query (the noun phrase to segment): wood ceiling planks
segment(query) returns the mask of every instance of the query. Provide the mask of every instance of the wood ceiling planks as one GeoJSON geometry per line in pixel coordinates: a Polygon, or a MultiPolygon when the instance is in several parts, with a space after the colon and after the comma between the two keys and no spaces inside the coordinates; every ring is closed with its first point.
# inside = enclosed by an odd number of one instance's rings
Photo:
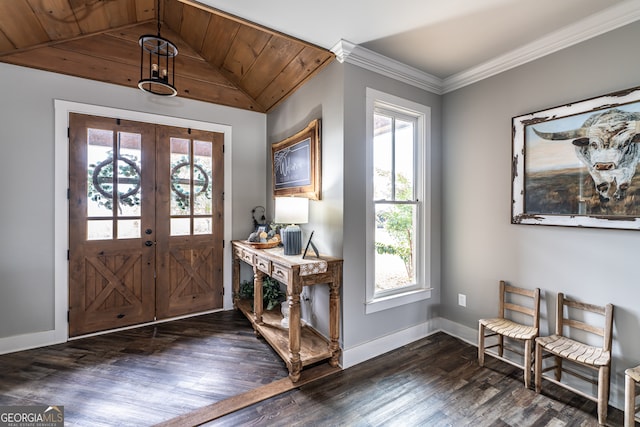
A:
{"type": "MultiPolygon", "coordinates": [[[[162,36],[171,40],[177,45],[179,53],[176,59],[176,85],[179,96],[255,111],[268,112],[290,95],[301,85],[334,59],[334,55],[329,51],[189,0],[161,0],[162,36]]],[[[0,2],[0,61],[132,87],[138,87],[140,51],[138,41],[141,34],[157,34],[156,0],[13,0],[0,2]]]]}
{"type": "Polygon", "coordinates": [[[212,15],[203,46],[201,52],[203,57],[207,59],[212,65],[219,68],[223,63],[228,54],[234,38],[235,38],[240,27],[239,23],[222,17],[218,15],[212,15]]]}
{"type": "Polygon", "coordinates": [[[282,70],[298,56],[305,46],[291,40],[274,37],[270,39],[265,48],[255,60],[252,66],[242,78],[243,85],[249,94],[255,98],[257,98],[282,70]]]}
{"type": "Polygon", "coordinates": [[[135,2],[136,10],[136,15],[139,21],[154,19],[156,17],[155,4],[155,0],[138,0],[135,2]]]}
{"type": "Polygon", "coordinates": [[[81,30],[75,19],[74,13],[67,0],[28,0],[28,3],[37,17],[40,24],[46,32],[51,40],[58,40],[66,38],[75,37],[81,34],[81,30]]]}
{"type": "Polygon", "coordinates": [[[0,29],[0,52],[13,50],[15,47],[0,29]]]}
{"type": "Polygon", "coordinates": [[[245,26],[240,28],[230,47],[229,52],[222,65],[222,68],[233,75],[236,81],[241,81],[243,77],[249,70],[263,51],[265,46],[272,36],[245,26]]]}
{"type": "Polygon", "coordinates": [[[201,51],[207,29],[209,25],[211,14],[203,10],[190,7],[185,7],[183,10],[180,31],[180,35],[182,39],[196,50],[201,51]]]}
{"type": "Polygon", "coordinates": [[[17,48],[22,48],[42,43],[50,40],[48,35],[44,30],[35,14],[27,2],[19,0],[20,1],[0,1],[0,14],[3,18],[0,21],[0,29],[6,37],[17,48]]]}

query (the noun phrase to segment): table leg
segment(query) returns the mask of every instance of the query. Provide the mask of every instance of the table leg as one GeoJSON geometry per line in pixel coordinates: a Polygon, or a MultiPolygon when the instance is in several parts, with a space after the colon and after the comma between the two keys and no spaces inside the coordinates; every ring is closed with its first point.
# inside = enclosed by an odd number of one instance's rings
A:
{"type": "Polygon", "coordinates": [[[302,363],[300,357],[301,322],[300,303],[300,291],[299,286],[294,286],[288,298],[289,302],[289,363],[289,376],[291,381],[295,382],[299,380],[302,367],[302,363]]]}
{"type": "Polygon", "coordinates": [[[329,284],[330,290],[330,318],[329,333],[330,337],[329,349],[331,356],[331,358],[329,362],[332,367],[336,367],[339,365],[340,351],[339,341],[340,299],[340,292],[339,294],[340,285],[340,281],[335,281],[329,284]]]}
{"type": "Polygon", "coordinates": [[[256,324],[263,325],[262,313],[263,315],[263,283],[264,273],[259,270],[256,266],[253,267],[254,275],[254,303],[253,305],[254,317],[256,324]]]}
{"type": "Polygon", "coordinates": [[[239,298],[240,280],[240,259],[236,256],[234,251],[233,261],[232,282],[232,289],[233,295],[232,293],[233,305],[234,309],[238,310],[237,302],[239,298]]]}

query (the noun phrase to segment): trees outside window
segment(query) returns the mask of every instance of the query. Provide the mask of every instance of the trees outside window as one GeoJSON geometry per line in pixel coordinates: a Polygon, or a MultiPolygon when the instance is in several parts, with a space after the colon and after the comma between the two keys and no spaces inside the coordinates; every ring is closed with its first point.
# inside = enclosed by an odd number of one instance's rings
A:
{"type": "Polygon", "coordinates": [[[429,237],[428,222],[429,195],[427,190],[429,182],[428,158],[429,148],[428,130],[429,108],[383,93],[368,89],[367,153],[371,182],[368,190],[371,202],[370,219],[368,223],[368,252],[367,299],[368,304],[387,297],[411,293],[429,288],[427,281],[429,266],[427,250],[429,237]]]}

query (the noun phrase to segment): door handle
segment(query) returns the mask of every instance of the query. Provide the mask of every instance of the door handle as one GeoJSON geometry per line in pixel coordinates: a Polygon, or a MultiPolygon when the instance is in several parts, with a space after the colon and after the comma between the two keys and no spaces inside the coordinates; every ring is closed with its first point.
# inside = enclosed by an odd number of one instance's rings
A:
{"type": "Polygon", "coordinates": [[[146,241],[145,242],[145,246],[149,247],[153,246],[154,242],[149,240],[148,240],[146,241]]]}

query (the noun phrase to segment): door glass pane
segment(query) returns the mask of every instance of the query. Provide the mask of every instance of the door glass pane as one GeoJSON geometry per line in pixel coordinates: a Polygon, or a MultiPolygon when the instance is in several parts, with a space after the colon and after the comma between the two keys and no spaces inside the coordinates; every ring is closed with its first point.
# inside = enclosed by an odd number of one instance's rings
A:
{"type": "Polygon", "coordinates": [[[134,219],[132,220],[118,220],[118,239],[125,239],[140,238],[141,234],[140,219],[134,219]]]}
{"type": "Polygon", "coordinates": [[[375,218],[376,222],[375,239],[375,246],[376,250],[375,263],[376,291],[383,291],[409,285],[415,283],[415,243],[416,205],[410,204],[376,204],[375,218]]]}
{"type": "Polygon", "coordinates": [[[93,129],[89,128],[87,136],[87,214],[89,217],[102,216],[111,216],[113,207],[113,192],[114,188],[113,177],[113,154],[114,134],[111,130],[93,129]]]}
{"type": "Polygon", "coordinates": [[[170,173],[171,199],[171,207],[170,209],[171,215],[190,215],[191,170],[190,157],[190,139],[170,138],[170,162],[171,166],[170,173]]]}
{"type": "Polygon", "coordinates": [[[113,238],[113,220],[89,220],[87,223],[87,240],[105,240],[113,238]]]}
{"type": "Polygon", "coordinates": [[[213,181],[212,183],[212,142],[206,141],[196,141],[194,143],[194,168],[193,172],[194,182],[194,215],[200,215],[211,214],[212,208],[212,203],[211,198],[213,181]]]}
{"type": "Polygon", "coordinates": [[[212,220],[210,216],[205,218],[194,218],[194,234],[198,235],[207,234],[212,234],[212,220]]]}
{"type": "Polygon", "coordinates": [[[413,182],[414,170],[414,122],[397,119],[396,122],[395,153],[394,157],[396,162],[395,169],[395,200],[414,200],[413,182]]]}
{"type": "Polygon", "coordinates": [[[171,218],[170,223],[170,236],[178,236],[189,235],[191,234],[190,229],[190,218],[171,218]]]}
{"type": "Polygon", "coordinates": [[[136,133],[119,132],[119,154],[117,160],[117,167],[118,173],[117,177],[118,199],[118,208],[117,212],[118,216],[141,216],[141,170],[142,166],[141,135],[136,133]]]}
{"type": "Polygon", "coordinates": [[[393,162],[392,151],[392,118],[375,113],[374,118],[374,139],[373,144],[374,178],[373,182],[374,188],[374,200],[392,200],[392,168],[393,162]]]}

